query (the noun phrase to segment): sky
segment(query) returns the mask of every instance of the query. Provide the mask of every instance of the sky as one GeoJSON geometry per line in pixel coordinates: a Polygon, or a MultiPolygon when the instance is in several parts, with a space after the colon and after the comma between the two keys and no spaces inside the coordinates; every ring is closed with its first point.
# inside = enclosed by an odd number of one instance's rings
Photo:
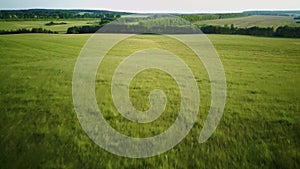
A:
{"type": "Polygon", "coordinates": [[[201,13],[208,12],[212,13],[217,12],[238,12],[250,10],[300,10],[300,0],[104,0],[37,0],[0,0],[0,9],[27,9],[36,8],[59,9],[93,9],[108,10],[130,12],[156,12],[179,13],[201,13]]]}

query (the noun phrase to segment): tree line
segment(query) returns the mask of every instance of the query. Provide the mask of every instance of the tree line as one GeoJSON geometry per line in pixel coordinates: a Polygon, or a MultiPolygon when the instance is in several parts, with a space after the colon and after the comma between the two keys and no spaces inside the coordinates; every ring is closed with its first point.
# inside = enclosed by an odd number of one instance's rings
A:
{"type": "Polygon", "coordinates": [[[114,12],[97,10],[67,10],[37,9],[30,9],[28,10],[0,10],[0,19],[9,20],[26,20],[51,19],[63,19],[82,18],[110,18],[119,17],[125,13],[114,12]]]}
{"type": "Polygon", "coordinates": [[[149,27],[140,25],[136,25],[116,24],[110,24],[104,27],[103,26],[80,26],[70,27],[67,32],[69,34],[76,34],[93,33],[97,33],[95,32],[102,33],[118,33],[139,34],[192,34],[201,33],[199,29],[190,27],[168,26],[155,26],[149,27]]]}
{"type": "Polygon", "coordinates": [[[201,29],[202,33],[211,34],[227,34],[250,35],[255,36],[274,37],[300,38],[300,27],[281,26],[275,29],[270,27],[263,28],[255,26],[248,28],[238,28],[231,25],[230,27],[226,26],[215,26],[211,25],[199,26],[200,30],[196,30],[192,27],[168,26],[154,26],[150,27],[141,25],[137,25],[115,24],[110,24],[107,26],[103,27],[103,25],[93,26],[80,26],[70,27],[67,32],[69,34],[74,34],[93,33],[97,32],[108,33],[145,33],[178,34],[183,34],[188,33],[186,34],[199,33],[201,29]]]}
{"type": "Polygon", "coordinates": [[[285,10],[287,11],[282,10],[278,10],[276,11],[247,11],[243,12],[244,14],[249,15],[265,15],[280,16],[295,16],[300,15],[300,10],[285,10]]]}
{"type": "Polygon", "coordinates": [[[209,25],[205,25],[203,26],[199,26],[199,28],[204,32],[202,33],[211,34],[230,34],[249,35],[257,36],[274,37],[279,37],[296,38],[300,38],[300,27],[293,27],[285,26],[281,26],[275,29],[271,27],[267,27],[265,28],[254,26],[255,27],[245,28],[240,28],[234,27],[234,25],[229,26],[231,27],[225,26],[217,26],[209,25]]]}
{"type": "Polygon", "coordinates": [[[98,25],[94,25],[92,26],[76,26],[68,28],[67,33],[68,34],[83,34],[90,33],[94,33],[102,27],[103,26],[98,25]]]}
{"type": "Polygon", "coordinates": [[[43,33],[54,34],[58,34],[58,32],[45,29],[41,28],[35,28],[29,29],[21,28],[23,29],[11,30],[0,30],[0,34],[16,34],[31,33],[43,33]]]}
{"type": "Polygon", "coordinates": [[[60,22],[58,23],[51,21],[51,22],[44,24],[47,26],[60,25],[66,25],[68,23],[64,22],[60,22]]]}
{"type": "Polygon", "coordinates": [[[181,17],[186,20],[190,22],[194,22],[198,21],[209,20],[220,19],[233,18],[247,16],[246,14],[242,13],[228,13],[224,14],[198,14],[182,15],[181,17]]]}

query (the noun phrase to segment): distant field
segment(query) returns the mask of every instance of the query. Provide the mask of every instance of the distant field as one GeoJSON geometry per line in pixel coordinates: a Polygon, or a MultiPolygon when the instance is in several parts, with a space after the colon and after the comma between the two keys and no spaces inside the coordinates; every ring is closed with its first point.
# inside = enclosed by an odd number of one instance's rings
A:
{"type": "Polygon", "coordinates": [[[233,24],[237,27],[241,27],[242,28],[255,26],[264,27],[273,27],[275,28],[279,26],[285,26],[283,25],[294,26],[300,26],[300,24],[297,24],[293,17],[279,16],[266,16],[260,15],[258,16],[251,16],[235,18],[219,19],[215,20],[211,20],[201,21],[195,22],[195,24],[204,25],[202,24],[214,25],[218,25],[222,26],[226,25],[231,26],[229,25],[233,24]]]}
{"type": "Polygon", "coordinates": [[[92,19],[88,20],[61,20],[55,21],[57,20],[41,21],[0,21],[0,30],[12,30],[24,28],[30,29],[28,28],[44,28],[49,30],[56,31],[60,33],[66,33],[67,29],[70,27],[75,26],[79,26],[90,25],[99,20],[96,19],[92,19]],[[50,22],[52,21],[56,23],[64,22],[68,24],[62,25],[58,25],[46,26],[45,24],[50,22]]]}
{"type": "MultiPolygon", "coordinates": [[[[74,111],[72,96],[72,76],[77,57],[81,49],[90,35],[69,35],[24,34],[0,36],[0,150],[0,168],[106,168],[110,169],[123,168],[131,169],[136,168],[178,169],[187,168],[286,168],[295,169],[300,167],[300,139],[299,135],[300,125],[299,105],[300,101],[299,79],[300,65],[300,39],[271,38],[225,35],[209,35],[210,39],[215,46],[223,63],[227,79],[227,101],[224,115],[216,131],[210,139],[204,144],[198,144],[198,137],[204,123],[210,103],[210,90],[209,83],[205,69],[201,63],[188,48],[176,40],[157,35],[137,35],[123,41],[116,45],[104,59],[96,80],[96,93],[99,106],[108,122],[119,131],[131,136],[140,137],[155,135],[162,132],[173,122],[179,104],[178,87],[167,74],[154,70],[145,71],[137,75],[130,87],[132,101],[134,106],[141,110],[149,109],[148,95],[153,86],[162,88],[170,100],[163,116],[152,124],[139,125],[126,121],[115,109],[108,91],[112,73],[118,64],[126,55],[141,49],[152,47],[167,49],[178,55],[189,65],[196,77],[201,95],[201,105],[197,121],[190,133],[183,141],[171,150],[158,156],[144,159],[130,159],[116,156],[104,150],[91,141],[81,127],[74,111]]],[[[26,24],[30,26],[35,24],[26,24]]]]}
{"type": "MultiPolygon", "coordinates": [[[[25,28],[27,29],[34,28],[42,28],[54,31],[61,33],[65,33],[69,27],[78,26],[91,25],[100,20],[96,19],[90,19],[86,18],[85,19],[81,19],[51,20],[28,21],[8,21],[0,20],[0,30],[13,30],[25,28]],[[57,23],[64,22],[68,24],[58,25],[46,26],[47,22],[48,23],[52,21],[57,23]]],[[[195,22],[194,24],[203,25],[221,25],[221,26],[234,24],[237,27],[250,27],[254,26],[265,27],[276,27],[284,25],[295,26],[300,26],[300,24],[297,24],[295,20],[291,17],[279,16],[247,16],[249,17],[230,18],[226,19],[208,20],[195,22]]],[[[125,17],[145,17],[148,15],[126,15],[125,17]]],[[[129,24],[138,24],[133,22],[129,24]]]]}

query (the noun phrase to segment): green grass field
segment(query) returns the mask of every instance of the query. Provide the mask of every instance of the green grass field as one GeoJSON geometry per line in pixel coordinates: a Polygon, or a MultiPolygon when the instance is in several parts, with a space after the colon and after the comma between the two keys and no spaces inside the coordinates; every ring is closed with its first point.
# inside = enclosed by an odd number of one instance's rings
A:
{"type": "Polygon", "coordinates": [[[235,18],[231,18],[212,20],[200,21],[195,23],[195,24],[204,25],[204,24],[211,25],[218,25],[222,26],[226,25],[231,26],[229,25],[233,24],[237,27],[239,27],[243,28],[255,26],[262,27],[272,27],[276,28],[276,27],[288,25],[289,26],[300,26],[300,24],[297,24],[293,17],[279,16],[267,16],[259,15],[257,16],[251,16],[235,18]]]}
{"type": "Polygon", "coordinates": [[[300,93],[299,89],[300,79],[300,39],[268,38],[226,35],[208,35],[217,50],[223,63],[227,79],[227,102],[223,117],[216,131],[210,139],[204,144],[198,144],[198,138],[208,112],[210,103],[210,89],[206,71],[200,61],[196,59],[192,52],[176,40],[157,35],[138,35],[125,40],[113,48],[105,58],[98,72],[96,83],[96,94],[99,107],[110,124],[119,131],[127,135],[138,137],[152,136],[162,132],[174,122],[174,114],[178,109],[178,89],[174,80],[164,73],[153,70],[145,71],[137,75],[130,87],[131,99],[136,108],[140,110],[145,110],[149,109],[148,94],[154,87],[160,87],[165,91],[170,101],[163,115],[156,121],[151,124],[138,125],[122,118],[115,110],[108,92],[111,76],[119,62],[128,54],[141,49],[153,47],[167,49],[178,55],[189,65],[196,77],[201,94],[201,106],[196,124],[187,137],[179,144],[171,150],[158,156],[144,159],[131,159],[116,156],[102,149],[90,140],[81,127],[74,110],[72,99],[72,79],[73,71],[79,52],[90,35],[58,35],[36,34],[24,34],[20,35],[6,35],[0,36],[0,137],[0,168],[141,168],[250,168],[289,168],[294,169],[300,167],[300,118],[299,113],[300,93]]]}
{"type": "Polygon", "coordinates": [[[85,20],[50,20],[32,21],[0,21],[0,26],[1,30],[13,30],[25,28],[27,29],[34,28],[43,28],[49,30],[56,31],[60,33],[66,33],[69,27],[78,26],[90,25],[99,20],[96,19],[89,19],[85,20]],[[61,25],[58,25],[46,26],[47,22],[48,23],[52,21],[56,23],[64,22],[68,24],[61,25]]]}

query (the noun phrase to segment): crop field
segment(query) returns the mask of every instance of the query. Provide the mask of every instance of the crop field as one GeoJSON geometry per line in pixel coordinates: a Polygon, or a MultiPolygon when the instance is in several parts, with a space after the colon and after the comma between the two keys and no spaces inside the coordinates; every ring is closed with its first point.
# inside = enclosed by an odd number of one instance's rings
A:
{"type": "MultiPolygon", "coordinates": [[[[300,167],[300,117],[299,113],[300,93],[300,39],[270,38],[230,35],[212,35],[208,36],[215,47],[223,64],[227,80],[227,101],[223,117],[215,132],[207,142],[199,144],[198,139],[210,106],[211,95],[209,82],[207,73],[201,61],[197,59],[193,52],[180,42],[174,39],[160,35],[135,35],[117,44],[105,57],[98,70],[96,81],[96,96],[99,108],[110,125],[120,132],[133,137],[147,137],[159,134],[166,130],[174,122],[180,107],[180,95],[178,86],[168,74],[154,69],[146,70],[138,74],[130,84],[130,98],[134,106],[139,110],[144,111],[149,109],[148,93],[156,88],[162,89],[166,94],[168,101],[165,111],[160,118],[151,123],[143,124],[138,124],[128,121],[118,113],[112,102],[110,91],[111,77],[120,62],[127,56],[138,50],[153,48],[158,48],[168,50],[179,56],[188,64],[196,78],[201,96],[201,101],[197,120],[189,135],[170,151],[154,157],[139,159],[124,158],[112,154],[97,146],[87,135],[81,127],[74,109],[72,95],[72,79],[74,67],[80,51],[91,35],[43,34],[0,35],[0,168],[106,168],[110,169],[123,168],[171,168],[230,168],[289,168],[294,169],[300,167]]],[[[29,27],[41,26],[48,22],[23,21],[17,23],[29,27]]],[[[14,29],[14,22],[0,22],[0,28],[14,29]]],[[[50,26],[59,31],[64,31],[66,27],[50,26]]],[[[70,22],[67,27],[78,22],[70,22]]],[[[87,21],[79,21],[84,25],[87,21]]]]}
{"type": "Polygon", "coordinates": [[[255,26],[262,27],[272,27],[276,28],[280,26],[286,26],[284,25],[293,26],[300,26],[300,24],[297,24],[293,17],[281,16],[268,16],[259,15],[255,16],[251,16],[235,18],[218,19],[214,20],[199,21],[194,24],[205,25],[205,24],[210,25],[218,25],[222,26],[226,25],[231,26],[229,25],[233,24],[237,27],[243,28],[255,26]]]}
{"type": "Polygon", "coordinates": [[[27,29],[34,28],[42,28],[53,31],[56,31],[60,33],[66,33],[68,28],[71,27],[76,26],[80,26],[91,25],[100,20],[95,19],[77,20],[72,20],[68,19],[70,20],[51,20],[31,21],[0,21],[0,26],[1,30],[13,30],[25,28],[27,29]],[[55,23],[59,23],[63,22],[67,24],[55,25],[47,26],[46,24],[52,21],[55,23]]]}

